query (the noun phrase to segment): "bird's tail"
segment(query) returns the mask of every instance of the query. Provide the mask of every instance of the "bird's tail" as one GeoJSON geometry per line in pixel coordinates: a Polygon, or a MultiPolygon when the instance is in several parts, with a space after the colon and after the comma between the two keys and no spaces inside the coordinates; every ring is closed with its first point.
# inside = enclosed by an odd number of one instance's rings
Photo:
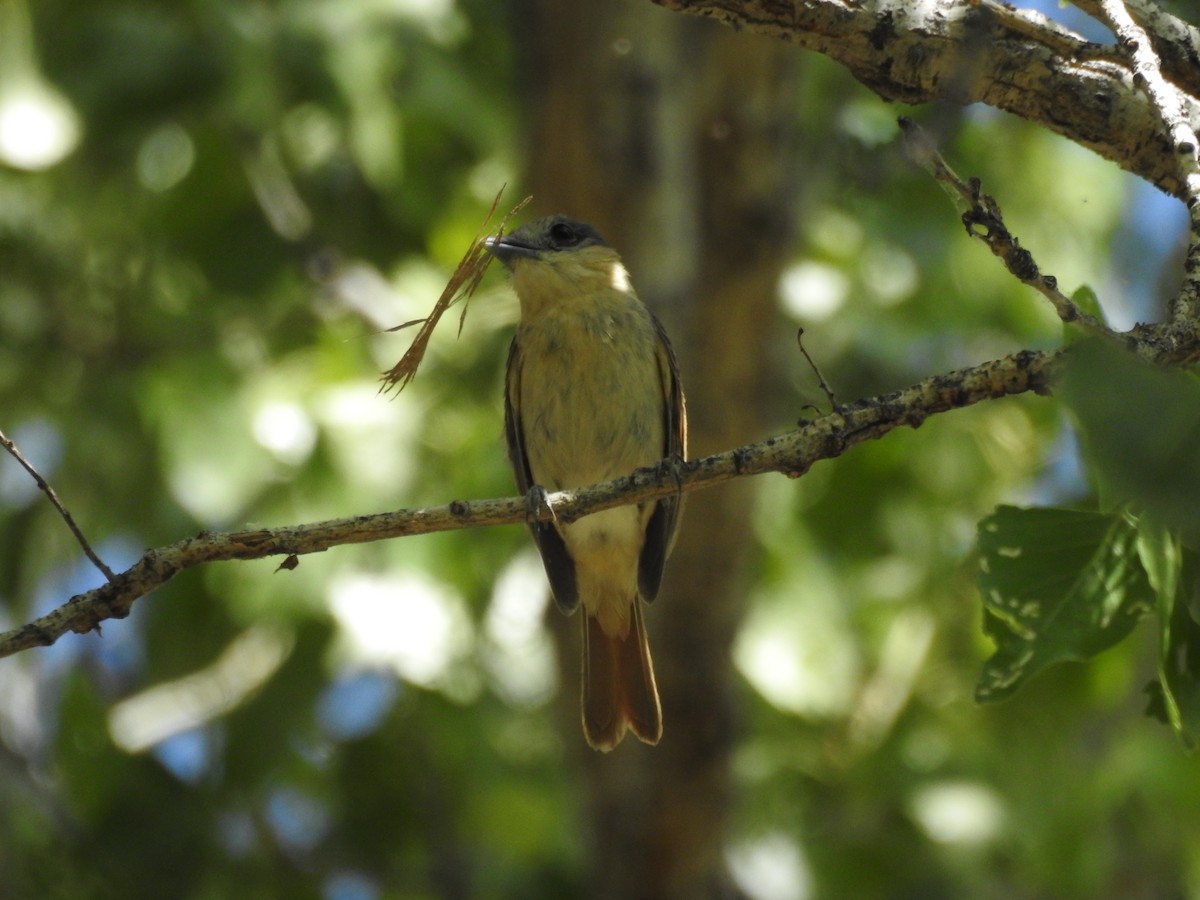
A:
{"type": "Polygon", "coordinates": [[[612,636],[606,633],[595,616],[584,613],[582,712],[583,726],[586,739],[593,748],[607,752],[619,743],[628,729],[647,744],[657,744],[662,735],[662,716],[648,641],[643,623],[640,599],[634,595],[628,630],[625,636],[612,636]]]}

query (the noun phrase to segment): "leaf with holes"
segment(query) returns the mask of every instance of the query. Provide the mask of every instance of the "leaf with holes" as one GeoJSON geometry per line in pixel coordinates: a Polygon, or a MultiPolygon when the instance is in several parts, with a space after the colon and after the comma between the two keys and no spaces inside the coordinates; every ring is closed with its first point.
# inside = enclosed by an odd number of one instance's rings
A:
{"type": "Polygon", "coordinates": [[[1138,526],[1136,520],[1124,514],[1105,514],[1057,509],[1024,509],[1002,506],[979,524],[980,572],[978,580],[985,608],[984,630],[997,646],[994,655],[985,662],[975,693],[979,703],[994,702],[1010,696],[1028,677],[1057,662],[1088,659],[1126,637],[1140,618],[1154,609],[1154,594],[1137,551],[1138,526]]]}

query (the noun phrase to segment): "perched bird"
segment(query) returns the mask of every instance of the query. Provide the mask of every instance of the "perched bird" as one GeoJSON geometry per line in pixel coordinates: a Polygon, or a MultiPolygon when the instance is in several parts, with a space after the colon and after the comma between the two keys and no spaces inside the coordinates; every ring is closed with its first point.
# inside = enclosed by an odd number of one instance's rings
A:
{"type": "MultiPolygon", "coordinates": [[[[682,459],[686,451],[686,411],[676,360],[661,324],[636,296],[620,257],[590,225],[560,215],[537,220],[488,243],[488,250],[508,267],[522,314],[508,357],[505,398],[505,429],[510,460],[521,491],[570,489],[605,481],[668,458],[682,459]]],[[[565,614],[583,606],[582,726],[589,745],[605,752],[617,746],[628,728],[643,741],[654,745],[662,736],[662,714],[640,601],[655,599],[678,522],[681,499],[674,497],[596,512],[572,523],[536,522],[530,525],[558,606],[565,614]]]]}

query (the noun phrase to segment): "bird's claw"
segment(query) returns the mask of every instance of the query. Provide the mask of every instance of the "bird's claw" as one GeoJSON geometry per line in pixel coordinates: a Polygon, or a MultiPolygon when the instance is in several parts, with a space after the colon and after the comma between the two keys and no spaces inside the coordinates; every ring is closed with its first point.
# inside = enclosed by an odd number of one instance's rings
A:
{"type": "Polygon", "coordinates": [[[676,454],[661,460],[656,464],[657,474],[659,478],[669,475],[674,479],[678,491],[682,493],[684,468],[685,462],[682,457],[676,454]]]}
{"type": "Polygon", "coordinates": [[[532,525],[537,523],[547,517],[552,521],[557,521],[557,517],[550,502],[548,493],[544,487],[538,484],[534,484],[530,487],[525,496],[527,522],[532,525]]]}

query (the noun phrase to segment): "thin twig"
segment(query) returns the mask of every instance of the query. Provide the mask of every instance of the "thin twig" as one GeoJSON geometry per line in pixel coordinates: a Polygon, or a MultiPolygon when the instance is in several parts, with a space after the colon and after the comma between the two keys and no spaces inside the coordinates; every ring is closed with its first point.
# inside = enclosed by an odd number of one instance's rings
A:
{"type": "Polygon", "coordinates": [[[1043,295],[1052,305],[1062,322],[1077,325],[1098,336],[1111,339],[1115,335],[1104,323],[1084,312],[1068,297],[1059,290],[1055,276],[1041,273],[1032,255],[1006,227],[998,204],[992,196],[982,192],[979,179],[971,178],[965,181],[957,175],[940,154],[924,131],[908,117],[901,117],[899,121],[910,155],[928,170],[934,178],[948,186],[951,192],[966,208],[962,215],[962,222],[969,235],[983,241],[1014,276],[1043,295]]]}
{"type": "Polygon", "coordinates": [[[802,327],[797,329],[797,341],[800,351],[813,371],[818,381],[819,386],[825,394],[829,402],[831,411],[836,412],[838,407],[834,393],[826,381],[823,375],[813,359],[806,349],[803,344],[804,329],[802,327]]]}
{"type": "Polygon", "coordinates": [[[12,440],[0,430],[0,445],[30,474],[38,488],[42,491],[62,517],[88,558],[104,575],[110,583],[116,578],[115,573],[105,564],[93,550],[71,515],[50,485],[23,455],[12,440]]]}

